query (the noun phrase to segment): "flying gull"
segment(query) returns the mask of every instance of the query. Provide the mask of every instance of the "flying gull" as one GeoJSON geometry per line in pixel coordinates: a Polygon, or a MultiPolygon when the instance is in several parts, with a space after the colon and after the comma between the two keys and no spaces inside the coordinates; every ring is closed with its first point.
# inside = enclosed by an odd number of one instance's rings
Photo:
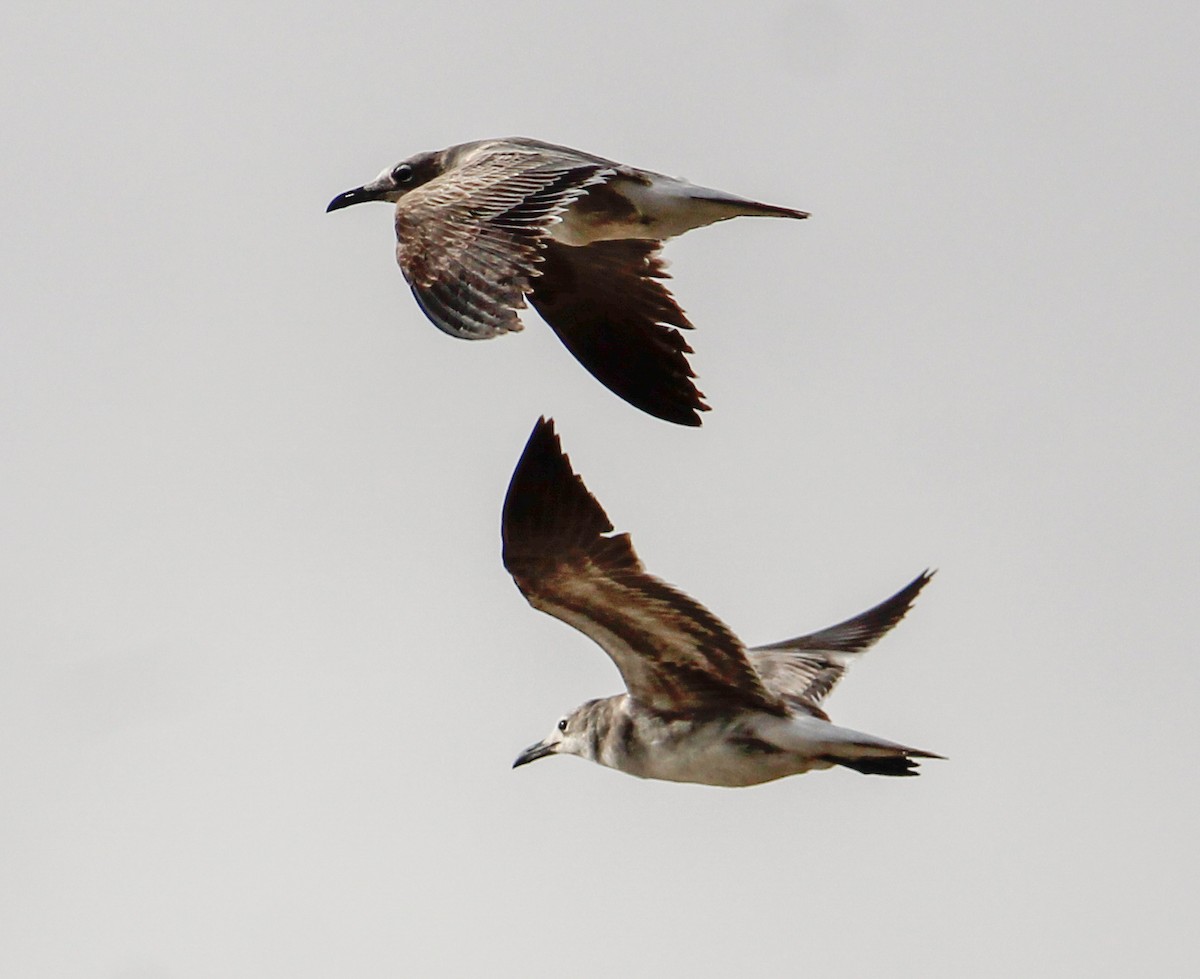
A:
{"type": "Polygon", "coordinates": [[[541,418],[536,425],[510,482],[502,517],[503,561],[529,604],[575,627],[598,643],[616,664],[628,692],[588,702],[561,719],[549,736],[520,753],[514,767],[554,754],[573,754],[639,777],[725,786],[752,785],[815,769],[842,766],[867,774],[903,776],[917,775],[915,759],[943,757],[832,724],[820,705],[856,654],[863,652],[900,621],[932,574],[927,571],[877,606],[842,623],[804,636],[748,650],[717,617],[686,595],[644,571],[627,534],[615,535],[607,514],[572,469],[551,422],[541,418]]]}
{"type": "Polygon", "coordinates": [[[529,301],[583,366],[618,396],[652,415],[681,425],[700,425],[699,412],[708,410],[685,355],[693,352],[679,331],[693,328],[661,280],[668,276],[659,254],[664,240],[698,227],[743,215],[806,218],[806,212],[759,203],[568,148],[525,138],[474,141],[414,156],[383,172],[371,182],[333,198],[327,212],[375,199],[396,203],[397,261],[420,307],[437,327],[455,337],[477,340],[522,329],[517,313],[529,301]]]}

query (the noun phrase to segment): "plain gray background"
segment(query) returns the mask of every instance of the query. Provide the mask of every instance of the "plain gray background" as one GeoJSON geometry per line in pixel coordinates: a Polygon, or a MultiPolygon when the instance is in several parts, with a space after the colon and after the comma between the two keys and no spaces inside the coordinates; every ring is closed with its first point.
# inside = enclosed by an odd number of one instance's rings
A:
{"type": "Polygon", "coordinates": [[[810,974],[845,976],[1180,975],[1196,967],[1197,504],[1198,16],[1194,4],[611,3],[7,4],[0,16],[4,213],[0,397],[0,840],[0,974],[27,977],[633,976],[810,974]],[[701,599],[751,643],[826,626],[885,597],[928,564],[941,569],[907,620],[854,668],[829,705],[835,721],[950,755],[908,781],[829,771],[739,791],[640,781],[568,758],[510,771],[512,758],[580,701],[620,690],[616,669],[582,636],[527,607],[499,563],[498,513],[510,473],[536,416],[554,415],[574,463],[653,571],[701,599]],[[674,292],[696,324],[694,366],[714,408],[699,431],[671,427],[625,406],[588,377],[532,313],[524,333],[474,345],[444,337],[421,316],[394,264],[390,209],[378,204],[325,215],[328,200],[416,151],[515,133],[551,140],[814,214],[806,223],[742,219],[670,243],[674,292]]]}

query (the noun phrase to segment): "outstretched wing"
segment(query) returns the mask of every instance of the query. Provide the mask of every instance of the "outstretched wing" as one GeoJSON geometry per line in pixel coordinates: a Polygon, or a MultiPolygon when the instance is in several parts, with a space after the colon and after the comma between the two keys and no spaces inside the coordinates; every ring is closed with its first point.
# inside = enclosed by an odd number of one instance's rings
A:
{"type": "Polygon", "coordinates": [[[621,398],[652,415],[677,424],[700,426],[699,412],[709,410],[692,380],[695,376],[685,356],[693,351],[679,331],[693,327],[661,281],[668,276],[659,254],[662,242],[642,239],[601,240],[578,248],[547,239],[539,277],[533,281],[530,302],[568,349],[591,374],[621,398]]]}
{"type": "Polygon", "coordinates": [[[531,605],[568,623],[597,642],[614,661],[632,698],[665,713],[684,714],[744,707],[784,714],[783,702],[769,694],[746,657],[743,645],[720,620],[692,599],[644,571],[627,534],[612,535],[613,526],[604,511],[572,469],[550,421],[542,418],[536,425],[511,480],[504,506],[502,532],[504,565],[531,605]]]}
{"type": "Polygon", "coordinates": [[[855,617],[817,632],[748,650],[749,659],[770,691],[784,699],[792,709],[824,716],[818,705],[843,675],[850,656],[864,652],[903,618],[934,572],[927,570],[891,597],[855,617]]]}
{"type": "Polygon", "coordinates": [[[483,339],[522,328],[516,311],[524,307],[547,227],[592,184],[606,180],[614,171],[597,163],[517,147],[493,148],[486,144],[459,165],[402,197],[396,208],[397,261],[420,306],[435,325],[451,335],[467,339],[483,339]]]}

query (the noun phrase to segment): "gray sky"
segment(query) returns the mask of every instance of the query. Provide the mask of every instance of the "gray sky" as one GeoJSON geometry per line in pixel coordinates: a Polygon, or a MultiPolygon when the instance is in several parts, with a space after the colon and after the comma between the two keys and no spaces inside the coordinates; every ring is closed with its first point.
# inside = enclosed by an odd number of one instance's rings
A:
{"type": "Polygon", "coordinates": [[[1082,3],[761,5],[481,3],[58,5],[9,1],[0,17],[5,224],[0,342],[0,839],[0,974],[51,979],[360,976],[749,975],[801,971],[837,976],[1180,975],[1193,968],[1200,795],[1192,753],[1200,672],[1191,617],[1198,583],[1197,205],[1200,15],[1193,4],[1082,3]],[[553,414],[576,466],[653,571],[696,596],[752,643],[826,626],[883,598],[928,565],[941,569],[906,621],[853,670],[829,703],[834,721],[950,755],[908,781],[829,771],[740,791],[640,781],[569,758],[510,771],[513,757],[580,701],[620,690],[616,669],[584,637],[527,607],[499,563],[498,509],[533,420],[553,414]],[[714,410],[696,432],[640,415],[591,380],[532,313],[523,334],[474,345],[444,337],[421,316],[393,262],[390,211],[381,204],[325,215],[328,199],[412,153],[479,137],[532,135],[814,214],[806,223],[736,220],[670,243],[674,292],[696,325],[694,364],[714,410]]]}

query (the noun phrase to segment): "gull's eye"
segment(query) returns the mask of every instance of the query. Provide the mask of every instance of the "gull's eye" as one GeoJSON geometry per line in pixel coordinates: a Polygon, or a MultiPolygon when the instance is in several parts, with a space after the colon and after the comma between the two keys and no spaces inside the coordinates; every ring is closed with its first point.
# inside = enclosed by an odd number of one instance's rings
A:
{"type": "Polygon", "coordinates": [[[410,182],[413,178],[413,170],[411,166],[405,163],[396,166],[391,173],[392,179],[398,184],[405,184],[410,182]]]}
{"type": "Polygon", "coordinates": [[[565,732],[567,728],[567,720],[568,719],[564,718],[559,721],[557,725],[557,729],[561,732],[565,732]]]}

